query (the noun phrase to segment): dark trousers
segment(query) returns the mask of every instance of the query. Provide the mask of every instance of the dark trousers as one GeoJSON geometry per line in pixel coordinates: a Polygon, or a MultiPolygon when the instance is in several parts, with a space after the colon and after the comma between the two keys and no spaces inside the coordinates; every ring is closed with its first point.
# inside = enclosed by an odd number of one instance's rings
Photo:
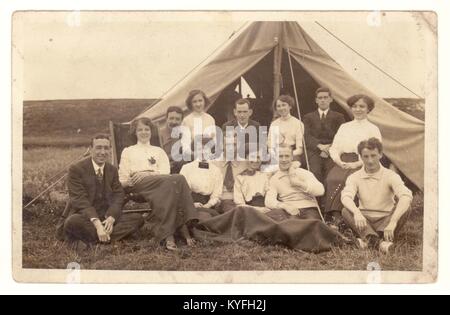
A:
{"type": "MultiPolygon", "coordinates": [[[[383,237],[384,231],[389,224],[392,217],[392,213],[383,217],[377,218],[366,218],[368,222],[367,226],[363,231],[359,231],[356,226],[353,213],[348,210],[345,207],[342,211],[342,215],[344,220],[349,227],[357,234],[359,238],[366,239],[370,236],[383,237]]],[[[396,229],[394,233],[395,238],[397,238],[399,232],[408,220],[411,211],[407,211],[400,219],[397,224],[396,229]]]]}
{"type": "Polygon", "coordinates": [[[310,150],[312,151],[308,151],[308,158],[309,162],[310,170],[321,183],[325,185],[325,183],[326,177],[332,168],[334,167],[334,163],[332,159],[328,157],[329,158],[323,158],[321,157],[319,152],[316,152],[316,150],[310,150]]]}
{"type": "MultiPolygon", "coordinates": [[[[336,212],[336,211],[341,212],[344,206],[341,201],[341,193],[345,186],[346,180],[351,174],[357,171],[356,169],[346,170],[342,168],[335,163],[333,167],[328,173],[325,181],[326,181],[325,209],[324,210],[325,213],[336,212]]],[[[343,153],[341,156],[341,160],[348,163],[358,161],[358,155],[354,153],[343,153]]]]}
{"type": "MultiPolygon", "coordinates": [[[[95,226],[86,216],[79,214],[74,214],[65,221],[64,227],[64,231],[69,241],[75,241],[80,240],[88,244],[97,243],[99,240],[95,226]]],[[[144,224],[144,220],[141,214],[123,214],[115,223],[113,231],[110,236],[112,241],[116,241],[121,240],[138,231],[144,224]]]]}

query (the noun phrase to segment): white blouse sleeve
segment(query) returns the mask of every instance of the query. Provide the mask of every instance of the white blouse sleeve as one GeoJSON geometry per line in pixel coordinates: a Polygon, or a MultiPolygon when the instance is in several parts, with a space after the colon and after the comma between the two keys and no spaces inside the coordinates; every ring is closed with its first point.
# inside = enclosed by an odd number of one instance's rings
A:
{"type": "Polygon", "coordinates": [[[340,156],[342,152],[341,143],[340,143],[343,136],[344,125],[341,125],[338,130],[333,140],[332,146],[331,146],[329,150],[330,156],[335,163],[338,164],[342,162],[340,156]]]}
{"type": "Polygon", "coordinates": [[[299,155],[303,154],[303,146],[304,128],[304,124],[300,121],[299,120],[299,125],[296,134],[296,147],[294,153],[294,155],[299,155]]]}
{"type": "Polygon", "coordinates": [[[216,168],[215,174],[213,182],[214,188],[213,186],[213,191],[210,198],[209,203],[213,206],[217,205],[220,201],[220,197],[222,196],[223,192],[224,178],[220,169],[216,168]]]}
{"type": "Polygon", "coordinates": [[[129,152],[128,148],[125,148],[122,152],[121,156],[121,160],[119,166],[119,172],[118,170],[119,176],[119,181],[121,182],[122,186],[126,186],[126,185],[129,180],[131,176],[131,167],[129,157],[129,152]]]}
{"type": "Polygon", "coordinates": [[[382,137],[380,129],[375,125],[374,126],[374,137],[379,139],[382,143],[382,137]]]}
{"type": "Polygon", "coordinates": [[[160,149],[159,150],[159,154],[158,169],[160,174],[163,175],[169,175],[171,171],[170,162],[170,161],[167,155],[164,150],[160,149]]]}

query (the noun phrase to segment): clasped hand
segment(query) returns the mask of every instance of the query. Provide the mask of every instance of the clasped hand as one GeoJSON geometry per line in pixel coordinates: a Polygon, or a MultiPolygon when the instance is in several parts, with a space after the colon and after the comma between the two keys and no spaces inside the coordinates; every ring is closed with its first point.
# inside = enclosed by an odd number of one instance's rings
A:
{"type": "Polygon", "coordinates": [[[154,175],[155,173],[155,171],[147,170],[149,171],[144,171],[133,173],[129,181],[129,186],[131,187],[135,185],[141,181],[146,177],[150,175],[154,175]]]}

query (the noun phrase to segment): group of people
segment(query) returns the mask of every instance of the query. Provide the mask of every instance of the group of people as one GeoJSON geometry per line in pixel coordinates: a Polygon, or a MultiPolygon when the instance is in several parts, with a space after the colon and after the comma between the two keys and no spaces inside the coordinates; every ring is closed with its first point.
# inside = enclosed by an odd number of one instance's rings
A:
{"type": "Polygon", "coordinates": [[[322,86],[316,92],[317,110],[304,116],[303,122],[291,115],[296,101],[288,95],[281,95],[275,100],[273,108],[276,117],[264,138],[264,127],[252,119],[253,111],[251,102],[246,99],[237,100],[234,107],[235,119],[221,127],[227,138],[232,130],[231,139],[224,139],[224,152],[214,152],[207,143],[217,144],[218,133],[214,118],[206,112],[210,102],[204,92],[197,90],[191,91],[185,102],[191,113],[185,117],[182,109],[176,106],[168,108],[165,127],[159,131],[161,147],[151,145],[150,140],[154,126],[149,118],[138,118],[131,123],[130,132],[136,144],[126,148],[122,152],[118,169],[108,163],[111,145],[108,135],[96,135],[91,142],[91,157],[71,167],[69,171],[68,184],[71,211],[65,220],[63,228],[66,239],[79,244],[105,243],[126,237],[140,229],[145,222],[140,214],[122,214],[123,201],[126,193],[138,194],[149,203],[152,211],[148,220],[154,238],[165,245],[168,250],[177,250],[175,236],[179,235],[185,239],[188,246],[196,245],[191,230],[203,221],[219,216],[238,207],[249,207],[275,220],[294,218],[301,220],[322,220],[335,229],[351,229],[356,235],[357,244],[360,248],[375,247],[387,253],[391,248],[396,236],[408,217],[412,195],[398,174],[382,166],[380,162],[383,155],[381,130],[367,119],[368,115],[375,107],[374,101],[367,95],[355,95],[346,100],[353,114],[353,120],[346,123],[343,115],[330,109],[333,100],[331,90],[322,86]],[[263,156],[276,154],[276,165],[266,162],[263,156]],[[181,126],[190,132],[187,140],[179,130],[181,126]],[[174,155],[186,156],[186,147],[189,157],[180,159],[174,155]]]}

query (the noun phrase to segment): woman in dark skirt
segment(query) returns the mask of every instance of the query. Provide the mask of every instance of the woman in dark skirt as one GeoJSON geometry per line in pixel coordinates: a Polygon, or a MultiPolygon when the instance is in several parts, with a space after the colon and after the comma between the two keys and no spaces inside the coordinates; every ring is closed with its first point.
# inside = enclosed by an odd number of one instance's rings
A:
{"type": "Polygon", "coordinates": [[[381,133],[378,127],[372,123],[367,119],[368,115],[375,107],[374,100],[366,95],[358,94],[350,97],[346,102],[351,109],[354,117],[352,121],[342,124],[336,134],[332,145],[329,151],[335,165],[330,171],[327,176],[326,183],[326,204],[325,208],[326,218],[328,222],[338,225],[342,222],[342,218],[341,213],[343,206],[341,202],[341,192],[345,185],[347,177],[363,166],[362,162],[359,157],[357,149],[358,144],[362,141],[374,137],[382,140],[381,133]]]}
{"type": "Polygon", "coordinates": [[[125,148],[122,153],[119,168],[119,179],[125,191],[140,195],[150,204],[152,211],[149,221],[152,227],[152,233],[156,241],[165,241],[167,250],[178,250],[173,235],[179,230],[189,246],[193,246],[195,242],[190,235],[187,226],[198,220],[197,212],[194,205],[189,187],[184,177],[180,175],[170,175],[170,164],[168,156],[163,149],[150,145],[152,125],[151,119],[145,118],[139,118],[131,123],[130,133],[136,140],[136,145],[125,148]]]}

